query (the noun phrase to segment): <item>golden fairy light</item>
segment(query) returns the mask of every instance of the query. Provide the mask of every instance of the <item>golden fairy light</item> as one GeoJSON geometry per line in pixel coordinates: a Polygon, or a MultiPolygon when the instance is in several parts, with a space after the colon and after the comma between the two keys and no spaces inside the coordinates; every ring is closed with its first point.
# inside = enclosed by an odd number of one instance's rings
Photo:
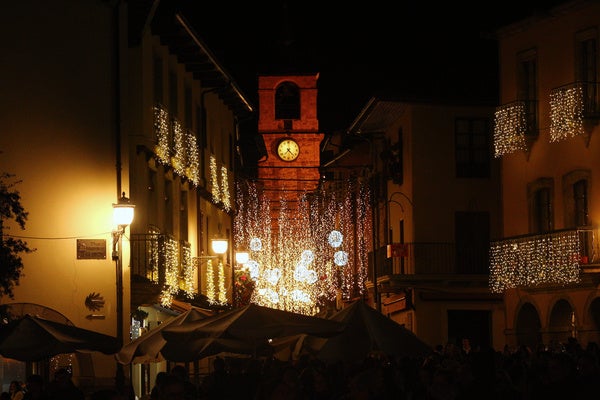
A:
{"type": "Polygon", "coordinates": [[[236,186],[236,205],[237,211],[234,222],[235,244],[250,250],[250,259],[244,266],[255,281],[255,287],[250,301],[260,305],[311,315],[316,314],[324,303],[336,299],[339,294],[346,300],[364,293],[368,262],[368,252],[372,246],[368,239],[371,229],[369,201],[370,191],[362,182],[346,182],[343,193],[321,189],[314,193],[300,195],[297,201],[290,201],[289,192],[282,197],[276,211],[272,209],[269,201],[252,182],[239,182],[236,186]]]}
{"type": "Polygon", "coordinates": [[[578,231],[562,231],[546,234],[517,238],[511,238],[493,242],[490,249],[490,273],[489,282],[491,292],[500,293],[509,288],[536,286],[544,284],[558,284],[562,285],[579,282],[580,278],[579,274],[580,250],[578,231]]]}
{"type": "Polygon", "coordinates": [[[527,130],[526,110],[524,102],[520,101],[497,107],[495,114],[494,131],[494,141],[495,157],[498,158],[504,155],[519,151],[523,151],[527,148],[525,135],[527,130]]]}
{"type": "Polygon", "coordinates": [[[154,107],[154,129],[157,140],[157,143],[154,150],[159,162],[166,165],[170,162],[169,129],[169,116],[168,111],[163,107],[159,105],[154,107]]]}
{"type": "Polygon", "coordinates": [[[550,142],[556,142],[580,135],[584,134],[583,111],[583,89],[580,84],[576,84],[554,89],[550,95],[550,142]]]}
{"type": "Polygon", "coordinates": [[[219,203],[221,200],[221,194],[218,179],[218,175],[216,157],[211,154],[210,156],[209,163],[211,183],[211,190],[212,198],[214,203],[219,203]]]}

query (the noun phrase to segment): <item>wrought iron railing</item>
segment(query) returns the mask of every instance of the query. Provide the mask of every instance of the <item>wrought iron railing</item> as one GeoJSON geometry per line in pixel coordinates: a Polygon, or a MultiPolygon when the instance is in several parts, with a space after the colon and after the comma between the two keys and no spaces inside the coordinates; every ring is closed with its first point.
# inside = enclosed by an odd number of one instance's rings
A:
{"type": "Polygon", "coordinates": [[[173,265],[182,266],[188,262],[184,259],[189,254],[191,245],[185,241],[177,241],[170,235],[155,233],[147,233],[145,234],[132,234],[130,239],[131,245],[131,274],[136,277],[145,279],[161,285],[165,284],[166,268],[173,265]]]}
{"type": "MultiPolygon", "coordinates": [[[[458,245],[454,243],[421,243],[411,243],[395,244],[390,249],[390,257],[388,257],[388,246],[380,247],[376,253],[377,276],[412,274],[439,274],[443,275],[454,274],[478,274],[483,275],[488,274],[489,252],[487,247],[478,246],[458,245]]],[[[373,269],[373,255],[371,251],[370,256],[369,281],[372,279],[373,269]]]]}

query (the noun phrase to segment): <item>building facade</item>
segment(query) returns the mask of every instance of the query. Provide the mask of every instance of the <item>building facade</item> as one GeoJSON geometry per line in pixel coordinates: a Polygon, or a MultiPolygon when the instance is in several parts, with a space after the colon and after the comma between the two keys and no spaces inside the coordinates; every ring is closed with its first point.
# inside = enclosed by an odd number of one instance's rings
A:
{"type": "Polygon", "coordinates": [[[352,174],[363,175],[370,180],[373,199],[373,241],[375,251],[371,253],[368,281],[370,303],[385,315],[408,328],[431,346],[460,343],[463,338],[468,338],[475,345],[498,347],[504,343],[503,332],[504,311],[501,295],[491,294],[488,287],[488,241],[501,233],[499,175],[499,163],[493,159],[491,149],[493,107],[386,99],[373,97],[366,105],[346,132],[330,139],[328,158],[324,164],[331,178],[352,174]]]}
{"type": "Polygon", "coordinates": [[[495,112],[494,141],[495,156],[502,161],[503,238],[491,244],[490,282],[492,291],[504,294],[506,311],[506,341],[511,345],[545,346],[558,345],[574,337],[584,345],[599,340],[598,241],[599,204],[595,200],[599,184],[599,146],[597,138],[599,110],[598,91],[598,40],[600,4],[593,1],[576,1],[565,3],[537,16],[507,26],[498,31],[500,84],[500,105],[495,112]]]}
{"type": "MultiPolygon", "coordinates": [[[[0,117],[7,130],[0,138],[0,169],[21,181],[16,187],[28,216],[25,230],[5,225],[3,233],[24,239],[35,252],[23,255],[24,272],[12,298],[0,299],[16,315],[30,313],[129,340],[190,305],[230,307],[232,296],[232,219],[234,204],[235,146],[237,142],[239,121],[253,112],[252,106],[182,13],[169,2],[130,2],[62,1],[52,3],[25,1],[13,3],[2,13],[3,50],[7,60],[1,67],[5,79],[0,117]],[[113,207],[124,195],[135,207],[135,217],[117,244],[112,217],[113,207]],[[225,254],[216,254],[210,247],[211,238],[226,238],[231,243],[225,254]]],[[[87,389],[113,385],[117,370],[114,357],[93,354],[54,359],[50,366],[71,366],[77,383],[87,389]]],[[[133,369],[136,393],[142,395],[153,384],[142,371],[133,369]]],[[[4,384],[14,377],[4,375],[4,384]]]]}

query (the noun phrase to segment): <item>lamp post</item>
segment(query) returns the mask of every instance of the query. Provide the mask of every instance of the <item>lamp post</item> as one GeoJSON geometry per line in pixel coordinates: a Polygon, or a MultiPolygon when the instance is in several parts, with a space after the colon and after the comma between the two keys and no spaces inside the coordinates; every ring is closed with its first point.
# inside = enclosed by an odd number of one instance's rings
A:
{"type": "MultiPolygon", "coordinates": [[[[113,219],[116,229],[112,231],[112,260],[115,261],[116,271],[116,314],[117,340],[120,347],[124,345],[123,334],[123,321],[124,317],[123,308],[123,263],[122,240],[126,227],[131,224],[134,214],[134,206],[123,192],[121,197],[116,204],[113,204],[113,219]]],[[[124,387],[124,374],[123,365],[117,362],[116,367],[116,387],[122,394],[124,387]]]]}

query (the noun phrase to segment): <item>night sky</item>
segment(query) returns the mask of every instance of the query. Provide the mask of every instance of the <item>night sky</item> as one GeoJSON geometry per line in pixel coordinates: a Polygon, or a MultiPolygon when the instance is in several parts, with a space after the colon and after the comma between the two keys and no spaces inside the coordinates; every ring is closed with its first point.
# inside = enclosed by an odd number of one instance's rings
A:
{"type": "Polygon", "coordinates": [[[187,8],[186,17],[256,107],[257,75],[281,72],[320,72],[318,114],[322,132],[346,129],[372,95],[440,100],[450,98],[497,103],[497,46],[492,34],[497,28],[544,11],[548,6],[565,2],[554,0],[487,2],[439,2],[405,1],[331,2],[310,0],[300,1],[280,1],[236,2],[234,6],[225,1],[211,2],[188,0],[183,2],[187,8]]]}

